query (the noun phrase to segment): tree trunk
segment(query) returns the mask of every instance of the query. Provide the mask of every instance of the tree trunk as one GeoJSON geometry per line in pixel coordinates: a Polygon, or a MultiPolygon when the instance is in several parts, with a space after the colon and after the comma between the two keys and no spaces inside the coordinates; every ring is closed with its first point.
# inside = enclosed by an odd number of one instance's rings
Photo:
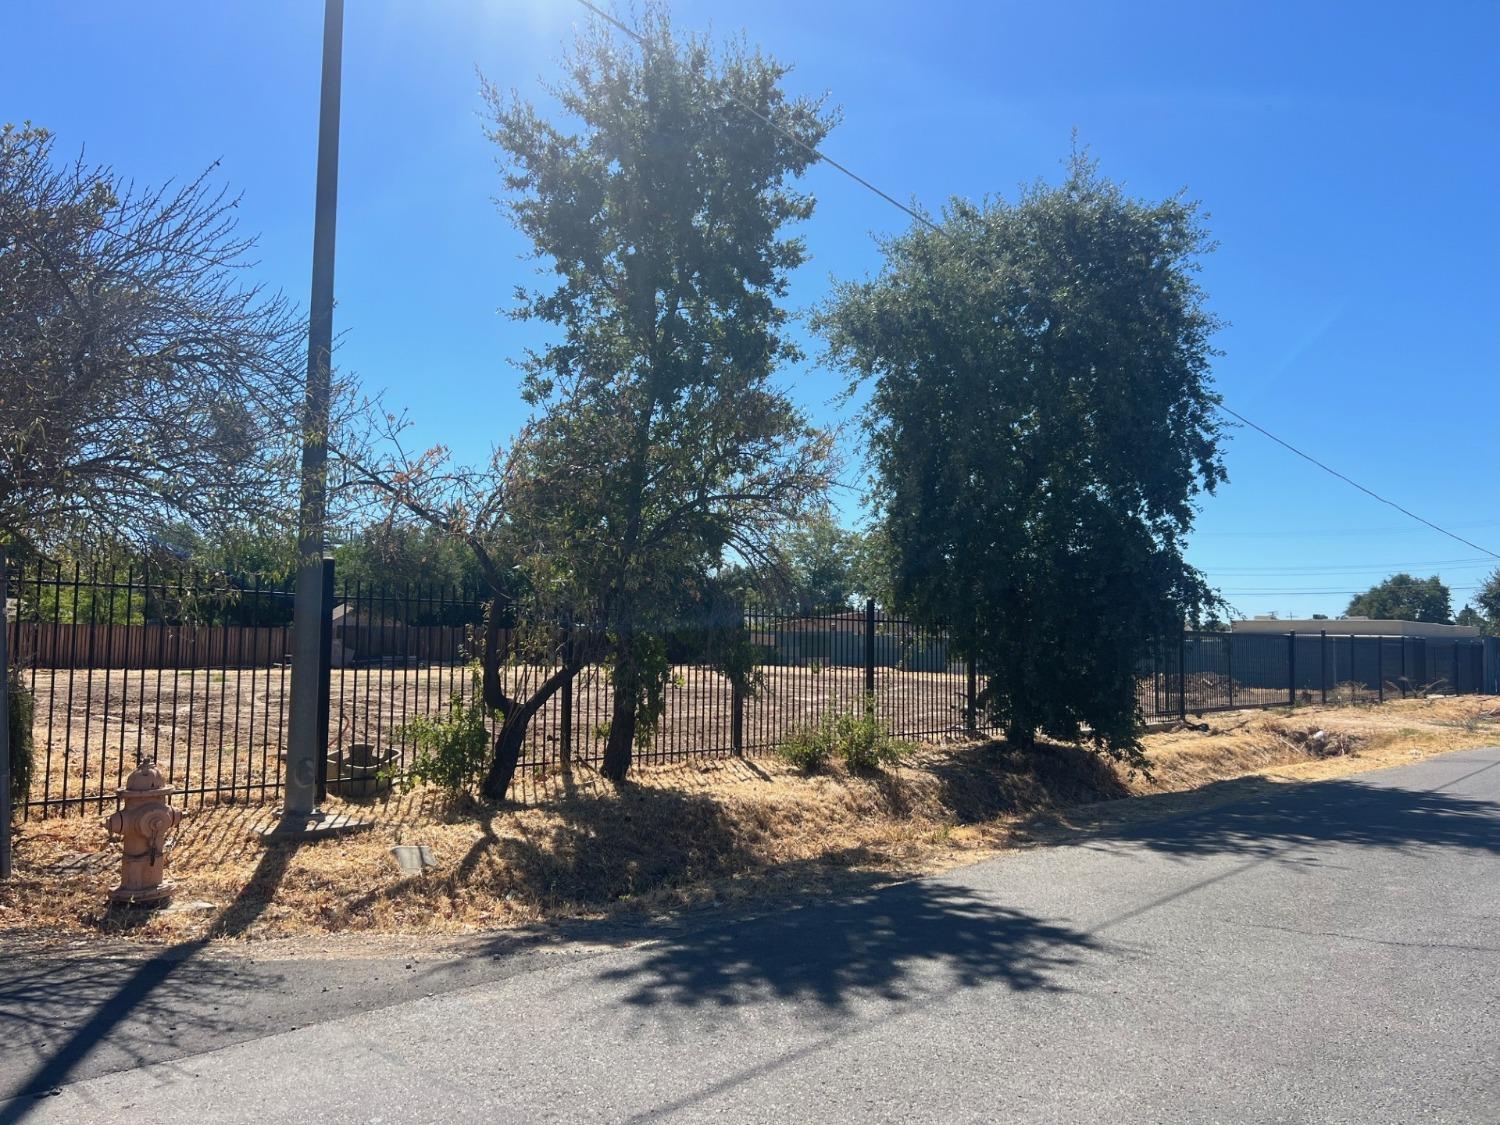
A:
{"type": "Polygon", "coordinates": [[[626,779],[631,765],[637,718],[637,694],[633,681],[626,683],[618,683],[614,685],[610,726],[602,764],[602,774],[617,785],[626,779]]]}
{"type": "Polygon", "coordinates": [[[569,680],[578,673],[577,665],[563,667],[547,678],[531,696],[505,713],[501,728],[496,737],[491,765],[484,781],[482,791],[485,797],[497,801],[504,800],[513,780],[530,722],[551,697],[569,680]]]}
{"type": "Polygon", "coordinates": [[[1013,721],[1007,725],[1006,734],[1006,740],[1014,748],[1027,751],[1034,750],[1037,742],[1035,728],[1027,721],[1013,721]]]}
{"type": "Polygon", "coordinates": [[[500,643],[501,629],[499,625],[499,599],[492,599],[489,606],[486,625],[484,653],[482,660],[482,685],[485,704],[491,711],[499,711],[508,718],[514,707],[513,702],[504,692],[500,671],[504,656],[500,643]]]}

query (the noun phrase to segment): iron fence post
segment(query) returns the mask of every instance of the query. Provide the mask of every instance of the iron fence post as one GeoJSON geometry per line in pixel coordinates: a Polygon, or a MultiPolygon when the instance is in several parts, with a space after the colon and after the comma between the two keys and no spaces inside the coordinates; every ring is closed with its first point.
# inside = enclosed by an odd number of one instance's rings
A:
{"type": "Polygon", "coordinates": [[[1186,700],[1186,668],[1187,634],[1186,622],[1184,622],[1180,636],[1178,649],[1179,661],[1179,700],[1178,707],[1179,721],[1185,723],[1187,711],[1186,700]]]}
{"type": "Polygon", "coordinates": [[[975,658],[971,653],[966,660],[966,732],[971,735],[977,734],[978,727],[977,720],[977,670],[975,658]]]}
{"type": "Polygon", "coordinates": [[[1325,706],[1328,701],[1328,677],[1327,654],[1327,630],[1323,628],[1320,632],[1320,691],[1321,701],[1325,706]]]}
{"type": "Polygon", "coordinates": [[[873,705],[875,687],[875,653],[876,631],[876,611],[874,599],[867,599],[865,609],[865,619],[864,686],[868,704],[873,705]]]}
{"type": "Polygon", "coordinates": [[[1384,637],[1377,637],[1377,699],[1379,703],[1384,703],[1384,637]]]}
{"type": "Polygon", "coordinates": [[[0,544],[0,880],[10,879],[12,871],[12,844],[11,751],[9,743],[9,659],[8,566],[7,553],[4,544],[0,544]]]}
{"type": "Polygon", "coordinates": [[[1226,652],[1226,675],[1228,683],[1228,704],[1230,709],[1234,710],[1235,682],[1233,668],[1234,638],[1231,626],[1231,631],[1225,634],[1226,652]]]}
{"type": "Polygon", "coordinates": [[[731,745],[733,756],[742,757],[744,748],[744,696],[737,678],[731,685],[731,745]]]}
{"type": "MultiPolygon", "coordinates": [[[[332,641],[333,626],[335,561],[331,556],[322,560],[321,587],[321,603],[318,621],[318,682],[317,715],[315,729],[315,748],[317,768],[316,800],[320,803],[327,799],[332,641]]],[[[343,746],[339,744],[339,769],[341,774],[343,763],[343,746]]]]}
{"type": "Polygon", "coordinates": [[[1289,706],[1295,707],[1296,701],[1296,631],[1288,631],[1288,700],[1289,706]]]}
{"type": "MultiPolygon", "coordinates": [[[[560,705],[560,723],[561,727],[559,749],[561,770],[565,775],[571,773],[573,730],[573,678],[571,675],[562,683],[560,705]]],[[[571,630],[563,642],[564,662],[571,662],[573,640],[571,630]]]]}

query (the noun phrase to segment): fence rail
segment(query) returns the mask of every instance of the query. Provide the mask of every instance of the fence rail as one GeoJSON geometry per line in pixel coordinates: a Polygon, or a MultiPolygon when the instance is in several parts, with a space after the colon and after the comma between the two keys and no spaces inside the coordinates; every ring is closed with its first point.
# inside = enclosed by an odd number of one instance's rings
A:
{"type": "MultiPolygon", "coordinates": [[[[288,715],[291,590],[288,586],[210,578],[11,564],[8,646],[35,698],[35,764],[27,814],[111,805],[138,755],[155,757],[185,794],[199,802],[273,800],[280,796],[288,715]]],[[[756,653],[756,689],[742,695],[691,628],[667,638],[672,671],[662,716],[637,760],[659,763],[769,751],[800,727],[872,700],[877,715],[902,737],[932,738],[991,730],[976,704],[983,672],[958,657],[945,633],[867,608],[825,615],[743,614],[738,625],[756,653]]],[[[1429,691],[1482,691],[1495,672],[1479,642],[1323,635],[1187,632],[1165,644],[1137,671],[1137,706],[1147,721],[1218,710],[1429,691]]],[[[483,638],[484,603],[477,592],[418,587],[395,590],[353,583],[335,590],[328,737],[330,789],[341,793],[349,763],[379,760],[398,773],[411,761],[410,719],[440,713],[454,694],[469,701],[476,689],[470,668],[483,638]]],[[[607,670],[593,664],[547,701],[529,728],[517,776],[519,794],[565,762],[596,764],[602,759],[612,700],[607,670]]],[[[528,662],[520,631],[498,633],[507,694],[521,696],[553,672],[556,665],[528,662]]]]}

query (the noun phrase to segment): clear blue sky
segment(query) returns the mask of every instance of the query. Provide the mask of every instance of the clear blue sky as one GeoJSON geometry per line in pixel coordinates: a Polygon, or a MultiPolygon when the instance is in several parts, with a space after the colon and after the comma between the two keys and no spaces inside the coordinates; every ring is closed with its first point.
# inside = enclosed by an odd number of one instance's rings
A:
{"type": "MultiPolygon", "coordinates": [[[[681,27],[739,31],[797,67],[790,82],[799,92],[829,91],[846,115],[825,148],[895,195],[934,209],[949,195],[1013,194],[1018,183],[1056,174],[1075,125],[1111,175],[1152,197],[1184,188],[1205,203],[1219,246],[1202,275],[1216,310],[1229,321],[1215,375],[1228,404],[1369,485],[1488,548],[1500,550],[1495,481],[1496,361],[1500,3],[922,3],[682,0],[673,7],[681,27]]],[[[531,331],[497,314],[531,266],[492,198],[499,188],[491,146],[482,137],[477,71],[534,95],[582,10],[570,0],[352,0],[347,11],[337,278],[340,363],[414,413],[421,436],[476,459],[513,432],[521,413],[511,364],[531,331]]],[[[261,234],[257,277],[305,302],[309,276],[321,5],[314,0],[201,3],[10,0],[3,23],[10,49],[0,77],[0,117],[52,128],[64,153],[78,149],[145,182],[188,176],[220,159],[220,181],[243,192],[242,225],[261,234]]],[[[1481,556],[1380,506],[1244,429],[1227,448],[1231,483],[1204,505],[1190,555],[1244,613],[1338,613],[1353,591],[1399,568],[1440,573],[1455,589],[1455,610],[1491,567],[1481,556]]],[[[795,280],[793,302],[805,308],[825,294],[829,278],[862,275],[878,265],[871,235],[901,229],[901,215],[822,165],[808,176],[820,210],[804,230],[814,258],[795,280]]],[[[815,415],[832,420],[839,377],[812,364],[786,376],[815,415]]]]}

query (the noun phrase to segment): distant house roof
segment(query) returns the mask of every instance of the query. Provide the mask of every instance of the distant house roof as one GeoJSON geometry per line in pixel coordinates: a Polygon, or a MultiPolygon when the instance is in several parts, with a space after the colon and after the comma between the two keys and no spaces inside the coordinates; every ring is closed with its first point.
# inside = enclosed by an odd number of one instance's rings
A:
{"type": "Polygon", "coordinates": [[[1327,619],[1283,619],[1258,617],[1250,620],[1238,620],[1230,622],[1232,632],[1241,634],[1292,633],[1315,634],[1325,631],[1332,636],[1384,636],[1452,639],[1479,638],[1480,630],[1476,627],[1401,620],[1354,617],[1327,619]]]}

